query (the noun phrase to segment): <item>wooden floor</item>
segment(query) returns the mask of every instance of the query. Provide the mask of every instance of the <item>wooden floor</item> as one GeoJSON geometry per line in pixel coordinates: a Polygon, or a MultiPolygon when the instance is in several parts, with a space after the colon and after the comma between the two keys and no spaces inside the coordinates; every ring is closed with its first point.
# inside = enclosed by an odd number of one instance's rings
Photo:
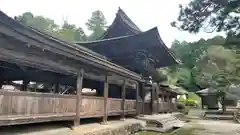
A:
{"type": "MultiPolygon", "coordinates": [[[[0,116],[0,126],[4,126],[11,125],[20,124],[37,123],[43,122],[58,121],[70,121],[74,120],[74,119],[76,115],[75,113],[71,113],[57,114],[53,114],[49,113],[51,114],[31,115],[16,115],[0,116]]],[[[104,115],[99,112],[94,112],[96,113],[81,113],[81,118],[90,118],[101,117],[104,115]]],[[[109,111],[108,116],[120,116],[122,112],[116,111],[118,112],[110,112],[109,111]]],[[[136,114],[136,110],[132,110],[132,111],[125,112],[125,116],[126,115],[136,114]]]]}
{"type": "Polygon", "coordinates": [[[73,120],[75,117],[75,113],[68,113],[64,114],[49,114],[33,115],[12,115],[4,116],[0,116],[0,126],[5,125],[3,126],[9,125],[13,125],[21,123],[22,124],[34,123],[45,122],[54,121],[58,121],[73,120]]]}

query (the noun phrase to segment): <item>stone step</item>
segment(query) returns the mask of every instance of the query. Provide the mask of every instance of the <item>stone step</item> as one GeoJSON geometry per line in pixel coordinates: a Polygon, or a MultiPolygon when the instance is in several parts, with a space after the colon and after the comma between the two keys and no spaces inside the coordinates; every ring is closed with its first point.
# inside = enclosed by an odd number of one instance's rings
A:
{"type": "Polygon", "coordinates": [[[170,117],[163,119],[159,120],[157,120],[163,124],[166,124],[170,122],[170,123],[173,122],[180,120],[179,119],[175,117],[170,117]]]}
{"type": "Polygon", "coordinates": [[[178,119],[177,118],[172,116],[173,117],[170,117],[159,120],[160,122],[165,123],[169,121],[173,121],[178,119]]]}
{"type": "Polygon", "coordinates": [[[179,120],[174,120],[176,121],[172,121],[162,125],[164,126],[163,127],[168,126],[171,125],[169,126],[178,127],[182,127],[185,123],[184,122],[179,120]]]}
{"type": "Polygon", "coordinates": [[[164,133],[172,130],[176,128],[180,128],[184,126],[186,124],[184,122],[180,121],[175,121],[172,123],[164,124],[163,127],[144,127],[143,130],[147,131],[151,131],[164,133]]]}

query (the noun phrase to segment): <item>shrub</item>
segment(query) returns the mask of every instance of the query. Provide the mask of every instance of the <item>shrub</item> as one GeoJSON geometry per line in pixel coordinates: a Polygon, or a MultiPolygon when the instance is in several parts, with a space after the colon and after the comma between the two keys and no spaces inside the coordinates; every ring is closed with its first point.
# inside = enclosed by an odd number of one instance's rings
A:
{"type": "Polygon", "coordinates": [[[186,102],[186,106],[195,107],[193,108],[198,108],[199,106],[199,104],[194,100],[188,99],[186,102]]]}
{"type": "Polygon", "coordinates": [[[177,108],[178,110],[182,110],[186,108],[185,107],[184,104],[180,103],[177,103],[177,108]]]}

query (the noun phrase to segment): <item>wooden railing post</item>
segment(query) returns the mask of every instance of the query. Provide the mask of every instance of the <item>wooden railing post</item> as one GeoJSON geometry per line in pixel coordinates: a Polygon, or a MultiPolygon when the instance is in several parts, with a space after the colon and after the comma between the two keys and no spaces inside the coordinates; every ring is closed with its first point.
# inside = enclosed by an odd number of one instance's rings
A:
{"type": "Polygon", "coordinates": [[[103,120],[102,124],[107,124],[108,110],[108,77],[106,74],[104,84],[104,109],[103,120]]]}
{"type": "Polygon", "coordinates": [[[122,112],[121,117],[124,121],[125,117],[125,106],[126,92],[126,80],[124,80],[123,83],[121,93],[122,100],[121,107],[122,112]]]}
{"type": "Polygon", "coordinates": [[[136,82],[136,114],[139,115],[140,114],[139,105],[139,84],[140,83],[136,82]]]}
{"type": "Polygon", "coordinates": [[[85,70],[81,69],[79,74],[77,76],[77,83],[76,87],[77,85],[76,92],[76,117],[74,121],[74,126],[76,126],[80,124],[80,111],[82,96],[82,91],[83,79],[84,71],[85,70]]]}

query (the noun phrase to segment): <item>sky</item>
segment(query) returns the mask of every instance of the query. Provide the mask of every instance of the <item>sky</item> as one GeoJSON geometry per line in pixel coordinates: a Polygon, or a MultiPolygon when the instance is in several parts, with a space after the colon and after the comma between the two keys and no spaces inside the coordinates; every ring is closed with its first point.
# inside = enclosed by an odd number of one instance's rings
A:
{"type": "Polygon", "coordinates": [[[210,38],[216,35],[223,34],[221,33],[209,33],[201,32],[197,34],[190,34],[187,32],[179,31],[178,29],[171,27],[170,23],[178,18],[179,10],[179,4],[186,4],[191,0],[0,0],[0,9],[8,15],[12,17],[19,15],[25,12],[31,12],[35,15],[42,15],[49,18],[53,19],[57,24],[62,24],[64,20],[67,20],[69,24],[74,24],[83,28],[87,31],[85,24],[90,17],[93,11],[97,10],[101,10],[105,16],[109,26],[115,17],[118,7],[121,7],[130,18],[138,25],[141,30],[145,31],[152,28],[157,26],[162,39],[169,48],[172,42],[176,39],[182,41],[195,41],[201,38],[210,38]]]}

